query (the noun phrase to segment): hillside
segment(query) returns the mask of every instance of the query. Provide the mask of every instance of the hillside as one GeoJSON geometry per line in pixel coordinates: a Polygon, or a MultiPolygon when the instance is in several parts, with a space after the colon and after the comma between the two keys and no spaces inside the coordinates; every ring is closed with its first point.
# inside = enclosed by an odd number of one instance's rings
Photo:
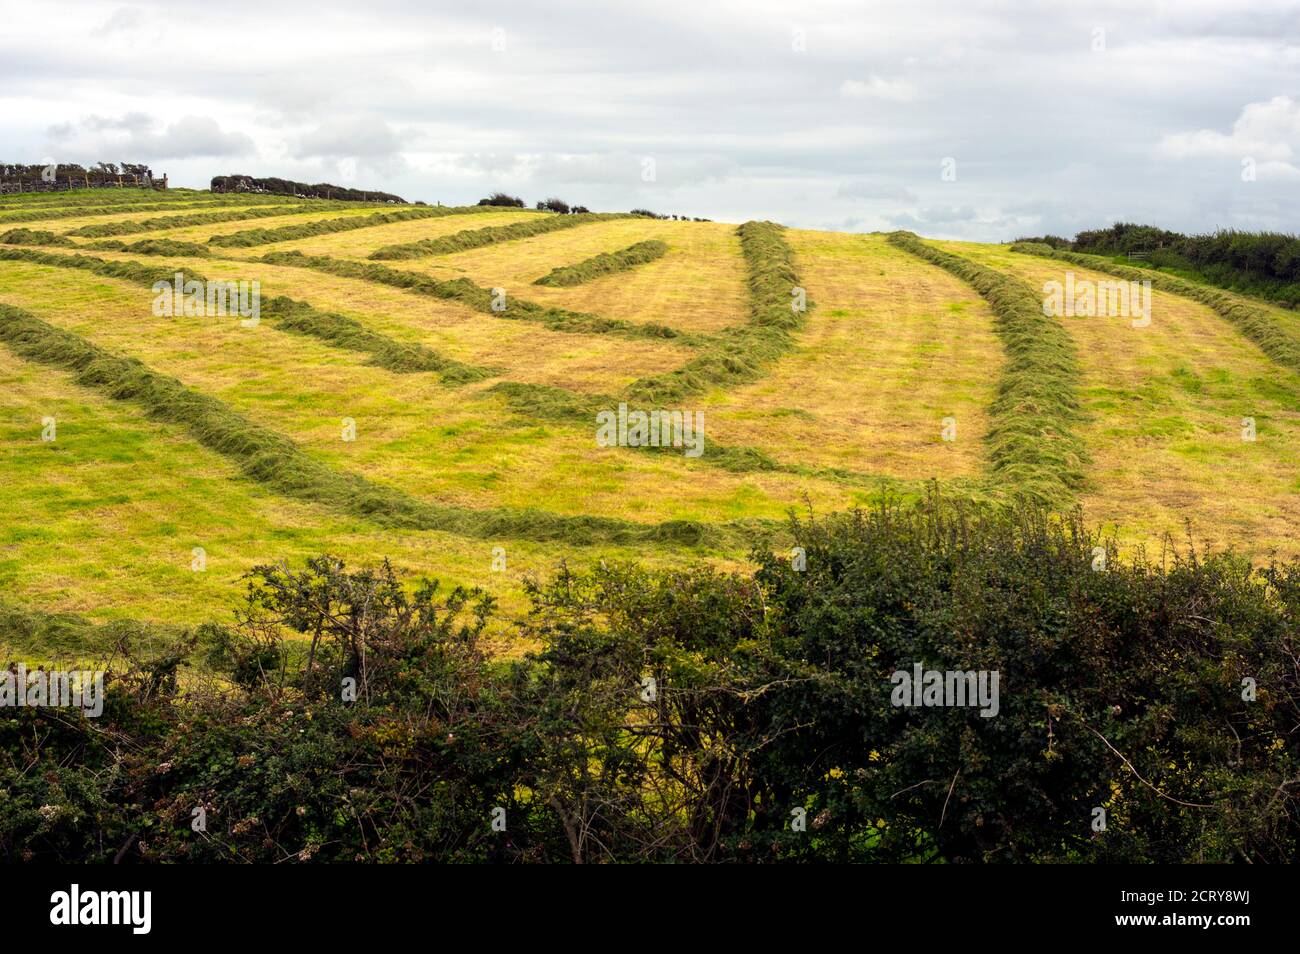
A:
{"type": "Polygon", "coordinates": [[[0,533],[0,602],[41,611],[193,624],[227,613],[254,565],[330,552],[356,565],[389,558],[399,573],[485,587],[511,612],[523,609],[525,576],[619,557],[660,565],[743,563],[757,534],[781,534],[789,510],[821,514],[924,493],[933,480],[951,497],[1082,506],[1086,519],[1158,554],[1164,535],[1238,550],[1256,559],[1296,555],[1300,498],[1300,318],[1276,306],[1220,292],[1217,305],[1157,282],[1146,327],[1122,317],[1045,317],[1041,289],[1046,281],[1104,281],[1116,276],[1020,247],[922,241],[909,237],[486,207],[428,208],[175,190],[163,193],[77,192],[0,198],[0,483],[9,506],[0,533]],[[706,440],[698,457],[681,448],[598,446],[597,415],[620,408],[702,413],[706,440]],[[192,281],[260,282],[259,316],[156,314],[154,283],[180,273],[192,281]]]}

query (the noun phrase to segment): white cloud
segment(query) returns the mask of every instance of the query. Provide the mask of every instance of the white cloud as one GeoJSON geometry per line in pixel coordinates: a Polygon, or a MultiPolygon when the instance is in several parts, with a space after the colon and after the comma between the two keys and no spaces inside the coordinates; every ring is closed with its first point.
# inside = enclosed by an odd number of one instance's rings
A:
{"type": "Polygon", "coordinates": [[[839,90],[841,97],[848,99],[873,99],[896,102],[911,102],[917,98],[918,92],[915,86],[906,80],[885,78],[873,75],[867,81],[847,80],[842,83],[839,90]]]}
{"type": "Polygon", "coordinates": [[[375,158],[395,155],[402,147],[401,139],[384,120],[377,116],[360,116],[332,118],[299,137],[294,154],[299,158],[318,157],[341,158],[375,158]]]}
{"type": "Polygon", "coordinates": [[[116,117],[91,114],[78,123],[67,122],[48,127],[48,145],[54,154],[67,161],[90,161],[117,160],[132,161],[202,157],[227,157],[248,155],[255,151],[253,140],[245,132],[224,132],[212,117],[188,115],[161,128],[150,116],[140,112],[129,112],[116,117]]]}
{"type": "Polygon", "coordinates": [[[891,216],[910,215],[919,230],[982,239],[1007,238],[1020,229],[1067,234],[1122,218],[1188,231],[1217,227],[1293,228],[1300,211],[1295,103],[1273,92],[1296,94],[1298,0],[1195,0],[1134,6],[1130,0],[1096,0],[1088,5],[1022,2],[1010,17],[1006,0],[874,0],[869,9],[837,0],[658,0],[652,5],[569,0],[558,6],[496,0],[488,7],[372,0],[363,7],[334,0],[227,0],[220,6],[205,0],[46,0],[8,6],[0,41],[0,141],[14,160],[146,161],[179,185],[204,187],[213,174],[240,172],[316,181],[355,176],[357,185],[428,201],[469,202],[498,187],[534,200],[554,193],[603,211],[644,206],[727,221],[763,217],[805,226],[887,227],[891,216]],[[940,182],[938,159],[956,157],[960,180],[940,182]],[[1238,162],[1254,157],[1259,181],[1243,188],[1238,162]],[[1091,51],[1092,30],[1107,27],[1105,55],[1091,51]],[[506,30],[507,50],[491,51],[491,29],[506,30]],[[806,50],[791,49],[793,25],[806,29],[806,50]],[[642,179],[643,158],[656,159],[655,182],[642,179]],[[230,38],[231,22],[256,25],[230,38]]]}
{"type": "Polygon", "coordinates": [[[1261,171],[1266,167],[1275,171],[1285,169],[1293,173],[1297,172],[1290,162],[1300,145],[1300,104],[1288,96],[1279,95],[1266,102],[1249,103],[1244,108],[1228,133],[1207,129],[1164,135],[1156,145],[1155,154],[1161,158],[1179,160],[1202,157],[1252,158],[1261,164],[1261,171]]]}

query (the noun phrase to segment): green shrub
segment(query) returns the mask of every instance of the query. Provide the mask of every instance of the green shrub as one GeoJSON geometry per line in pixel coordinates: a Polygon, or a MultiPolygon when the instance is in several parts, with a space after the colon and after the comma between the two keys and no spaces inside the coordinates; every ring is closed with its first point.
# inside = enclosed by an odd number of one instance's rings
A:
{"type": "Polygon", "coordinates": [[[33,708],[0,709],[0,859],[58,862],[146,861],[871,862],[1290,862],[1300,847],[1300,752],[1295,743],[1300,564],[1253,568],[1228,555],[1125,559],[1071,516],[1033,509],[971,511],[932,497],[909,508],[890,506],[789,526],[807,564],[760,547],[753,575],[699,568],[662,572],[617,563],[578,573],[566,567],[529,587],[533,606],[522,635],[541,647],[511,661],[490,658],[483,644],[496,608],[481,592],[399,581],[388,566],[352,572],[333,558],[255,569],[233,625],[205,635],[221,687],[177,675],[201,637],[197,632],[111,676],[101,719],[63,719],[33,708]],[[896,705],[895,676],[913,668],[999,674],[996,707],[896,705]],[[197,807],[207,811],[207,832],[196,836],[189,824],[197,807]]]}

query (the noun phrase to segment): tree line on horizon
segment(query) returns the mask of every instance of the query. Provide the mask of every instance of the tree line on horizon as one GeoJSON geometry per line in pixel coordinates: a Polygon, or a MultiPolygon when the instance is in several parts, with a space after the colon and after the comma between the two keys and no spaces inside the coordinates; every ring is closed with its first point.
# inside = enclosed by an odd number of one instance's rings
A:
{"type": "Polygon", "coordinates": [[[1157,268],[1206,282],[1228,290],[1264,297],[1291,308],[1300,307],[1300,239],[1292,234],[1221,229],[1211,233],[1189,235],[1152,226],[1120,222],[1106,228],[1081,231],[1071,240],[1057,235],[1017,238],[1017,242],[1041,243],[1060,250],[1124,258],[1126,264],[1157,268]]]}

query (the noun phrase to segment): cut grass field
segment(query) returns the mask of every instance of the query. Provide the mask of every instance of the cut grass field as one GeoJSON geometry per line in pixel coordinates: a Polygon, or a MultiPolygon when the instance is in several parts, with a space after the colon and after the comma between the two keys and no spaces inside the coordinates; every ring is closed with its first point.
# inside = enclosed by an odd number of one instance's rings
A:
{"type": "MultiPolygon", "coordinates": [[[[1151,324],[1137,329],[1124,317],[1076,317],[1059,319],[1077,344],[1081,374],[1080,393],[1086,420],[1079,430],[1092,458],[1087,491],[1080,499],[1088,518],[1116,526],[1122,538],[1157,548],[1163,532],[1185,542],[1188,524],[1196,539],[1260,556],[1272,551],[1293,555],[1299,550],[1296,529],[1300,524],[1300,375],[1278,366],[1208,305],[1153,289],[1151,324]],[[1254,442],[1242,440],[1242,420],[1254,418],[1257,434],[1254,442]]],[[[1024,280],[1038,290],[1048,281],[1064,282],[1067,269],[1079,280],[1106,281],[1108,274],[995,246],[940,242],[934,244],[1024,280]]]]}
{"type": "MultiPolygon", "coordinates": [[[[514,227],[565,219],[527,210],[443,210],[392,222],[397,208],[176,192],[0,198],[0,217],[19,216],[29,243],[0,250],[0,299],[12,338],[0,344],[0,488],[13,505],[0,532],[0,605],[187,624],[227,616],[252,565],[331,551],[360,566],[389,557],[402,573],[485,587],[512,613],[523,609],[522,574],[601,559],[740,565],[756,532],[777,534],[789,509],[828,513],[937,485],[950,494],[988,500],[1055,487],[1129,542],[1153,545],[1191,520],[1196,537],[1262,558],[1272,549],[1294,555],[1300,514],[1300,375],[1270,358],[1239,326],[1193,298],[1157,289],[1152,326],[1136,330],[1115,319],[1052,319],[1030,313],[1044,281],[1088,268],[991,246],[923,240],[921,253],[888,237],[629,217],[580,219],[546,230],[514,227]],[[150,280],[180,270],[212,280],[260,282],[263,322],[248,329],[231,317],[156,317],[150,280]],[[704,413],[707,444],[699,460],[676,448],[598,447],[594,411],[618,404],[704,413]],[[233,433],[259,434],[294,461],[275,465],[176,412],[190,403],[239,422],[233,433]],[[179,403],[151,411],[139,375],[174,380],[179,403]],[[63,359],[84,345],[102,367],[137,368],[121,379],[86,374],[63,359]],[[372,261],[378,248],[418,245],[419,258],[372,261]],[[208,242],[256,229],[255,245],[208,242]],[[537,282],[575,265],[576,284],[537,282]],[[1241,418],[1255,418],[1257,440],[1241,441],[1241,418]],[[207,551],[207,570],[190,570],[193,547],[207,551]],[[508,570],[493,571],[493,547],[504,548],[508,570]],[[57,439],[42,441],[43,419],[56,420],[57,439]],[[504,289],[507,311],[492,308],[491,289],[504,289]],[[1073,434],[1084,452],[1058,453],[1073,434]],[[127,250],[91,247],[109,239],[127,250]]],[[[1300,327],[1292,313],[1261,305],[1280,329],[1300,327]]],[[[494,635],[502,652],[514,648],[505,629],[494,635]]]]}

